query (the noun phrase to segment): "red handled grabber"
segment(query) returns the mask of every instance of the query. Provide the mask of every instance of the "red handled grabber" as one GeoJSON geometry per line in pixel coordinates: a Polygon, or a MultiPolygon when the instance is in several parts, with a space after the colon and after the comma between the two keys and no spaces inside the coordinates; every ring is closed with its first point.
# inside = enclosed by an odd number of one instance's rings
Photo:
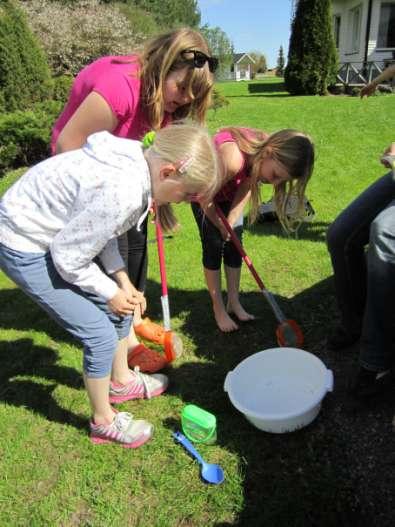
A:
{"type": "Polygon", "coordinates": [[[216,206],[216,212],[230,236],[232,241],[254,278],[273,311],[276,318],[279,323],[276,332],[277,341],[280,346],[286,346],[299,348],[303,346],[304,339],[302,331],[298,324],[294,320],[286,319],[274,297],[271,292],[266,289],[252,262],[244,250],[237,236],[233,230],[223,212],[217,204],[216,206]]]}
{"type": "Polygon", "coordinates": [[[180,356],[183,350],[183,345],[180,337],[171,330],[170,315],[167,284],[164,249],[163,234],[160,224],[158,214],[155,214],[155,223],[158,252],[161,281],[162,291],[161,301],[162,307],[164,331],[165,329],[164,338],[164,351],[167,361],[171,362],[180,356]]]}
{"type": "Polygon", "coordinates": [[[156,214],[155,224],[156,228],[156,240],[158,249],[159,261],[162,289],[162,295],[161,299],[164,327],[164,331],[156,337],[155,343],[163,346],[164,355],[141,344],[137,346],[129,353],[128,358],[129,366],[134,367],[138,366],[142,372],[154,373],[165,367],[167,363],[171,362],[180,356],[183,350],[183,345],[180,337],[171,331],[170,320],[170,315],[167,285],[164,250],[163,233],[159,221],[158,215],[156,214]]]}

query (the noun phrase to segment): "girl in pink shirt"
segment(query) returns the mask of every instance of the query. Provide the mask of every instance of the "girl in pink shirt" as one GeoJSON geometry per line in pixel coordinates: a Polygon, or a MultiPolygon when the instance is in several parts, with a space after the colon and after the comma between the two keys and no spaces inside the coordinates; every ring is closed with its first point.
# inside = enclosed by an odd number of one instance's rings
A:
{"type": "Polygon", "coordinates": [[[243,214],[246,204],[250,200],[250,223],[256,220],[260,202],[259,183],[273,184],[276,212],[285,230],[289,232],[296,228],[285,212],[289,197],[296,194],[302,218],[304,192],[312,172],[314,161],[314,148],[310,139],[300,132],[293,130],[282,130],[270,135],[262,131],[244,128],[229,127],[221,130],[214,137],[214,142],[217,150],[224,183],[220,191],[216,194],[213,203],[203,209],[198,203],[193,203],[192,207],[199,229],[202,245],[204,274],[213,305],[215,319],[220,330],[228,333],[238,329],[238,324],[229,316],[233,313],[240,322],[252,320],[254,316],[247,312],[240,303],[239,288],[242,258],[229,238],[229,235],[215,211],[215,204],[221,208],[241,242],[243,227],[243,214]],[[223,259],[227,288],[227,306],[223,301],[221,285],[221,263],[223,259]]]}
{"type": "MultiPolygon", "coordinates": [[[[80,148],[91,133],[107,130],[116,136],[140,140],[147,131],[160,129],[175,119],[190,117],[202,124],[209,106],[213,82],[213,73],[217,66],[217,59],[211,56],[206,42],[200,33],[189,28],[181,28],[159,36],[148,43],[140,55],[103,57],[84,68],[75,79],[68,102],[53,128],[51,147],[54,154],[80,148]]],[[[147,267],[147,220],[140,229],[132,228],[120,242],[121,255],[127,260],[129,277],[137,290],[144,291],[147,267]]],[[[129,339],[129,349],[137,353],[144,352],[145,348],[137,339],[136,334],[157,342],[163,339],[163,329],[147,319],[142,320],[140,313],[136,309],[129,339]]],[[[160,211],[165,223],[167,218],[171,224],[172,216],[170,206],[163,206],[160,211]]]]}

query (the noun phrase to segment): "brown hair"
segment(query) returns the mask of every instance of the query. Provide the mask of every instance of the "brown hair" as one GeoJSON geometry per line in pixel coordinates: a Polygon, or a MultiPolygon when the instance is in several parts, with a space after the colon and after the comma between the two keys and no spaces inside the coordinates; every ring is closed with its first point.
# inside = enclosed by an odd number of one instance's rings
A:
{"type": "Polygon", "coordinates": [[[149,119],[152,129],[159,130],[164,114],[163,85],[169,73],[186,67],[189,67],[185,80],[185,87],[188,94],[192,98],[192,102],[177,109],[173,115],[174,119],[182,119],[188,116],[202,124],[204,123],[206,113],[211,101],[211,93],[214,82],[213,76],[206,67],[196,68],[182,56],[182,52],[189,49],[200,51],[209,56],[212,55],[203,36],[197,31],[190,28],[181,28],[160,35],[148,42],[140,56],[142,85],[141,89],[144,104],[148,111],[149,119]]]}
{"type": "Polygon", "coordinates": [[[252,130],[253,136],[241,128],[233,127],[223,128],[232,135],[240,151],[248,155],[251,173],[251,203],[249,217],[250,224],[257,219],[261,199],[259,185],[260,165],[265,155],[269,154],[271,158],[282,165],[289,174],[290,180],[274,186],[274,203],[277,215],[286,232],[295,232],[303,219],[305,189],[311,176],[314,164],[314,146],[311,139],[306,135],[299,131],[291,129],[285,129],[268,135],[259,130],[252,130]],[[296,214],[289,217],[286,212],[289,199],[295,195],[297,201],[296,214]]]}

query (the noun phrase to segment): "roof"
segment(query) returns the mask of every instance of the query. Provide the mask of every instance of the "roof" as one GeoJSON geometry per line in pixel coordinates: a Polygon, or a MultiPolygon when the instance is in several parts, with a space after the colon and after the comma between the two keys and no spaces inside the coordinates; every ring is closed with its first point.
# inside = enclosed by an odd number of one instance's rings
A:
{"type": "Polygon", "coordinates": [[[255,63],[255,60],[247,53],[234,53],[233,56],[233,62],[236,63],[240,62],[242,59],[246,57],[247,58],[253,63],[255,63]]]}

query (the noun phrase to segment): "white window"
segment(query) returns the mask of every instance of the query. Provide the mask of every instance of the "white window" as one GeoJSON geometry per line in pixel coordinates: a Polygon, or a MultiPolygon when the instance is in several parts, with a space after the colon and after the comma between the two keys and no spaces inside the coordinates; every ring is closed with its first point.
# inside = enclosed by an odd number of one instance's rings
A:
{"type": "Polygon", "coordinates": [[[350,10],[350,26],[351,30],[350,35],[350,46],[349,52],[358,52],[360,48],[361,28],[362,5],[359,5],[350,10]]]}
{"type": "Polygon", "coordinates": [[[339,15],[334,15],[333,20],[333,27],[334,37],[336,48],[339,48],[340,42],[340,34],[341,20],[341,16],[339,15]]]}
{"type": "Polygon", "coordinates": [[[395,2],[382,2],[381,7],[380,16],[377,45],[378,48],[395,48],[395,2]]]}

